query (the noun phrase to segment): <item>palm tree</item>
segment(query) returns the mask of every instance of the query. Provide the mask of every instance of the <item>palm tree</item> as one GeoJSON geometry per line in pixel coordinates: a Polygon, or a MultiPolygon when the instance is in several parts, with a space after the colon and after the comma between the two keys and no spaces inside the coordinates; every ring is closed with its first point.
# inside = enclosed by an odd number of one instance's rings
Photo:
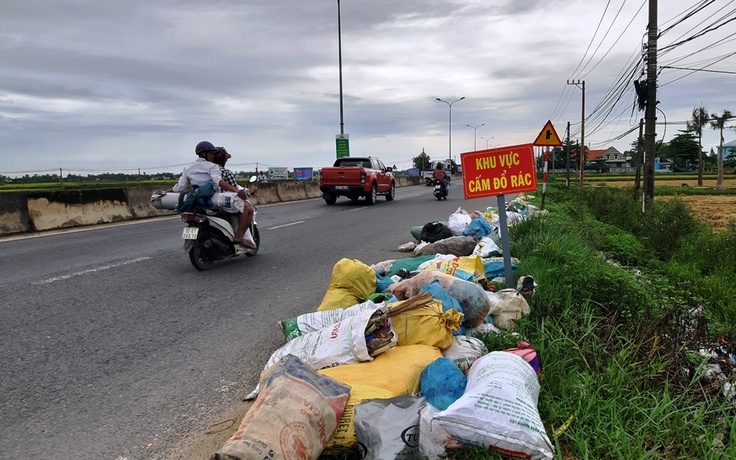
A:
{"type": "Polygon", "coordinates": [[[702,148],[702,134],[703,128],[709,123],[709,116],[707,108],[702,105],[693,109],[692,114],[692,120],[687,122],[686,128],[687,130],[696,134],[698,138],[698,186],[702,186],[703,167],[702,148]]]}
{"type": "Polygon", "coordinates": [[[732,113],[728,110],[724,109],[721,117],[714,114],[711,115],[710,125],[712,129],[720,131],[720,141],[717,164],[718,166],[717,182],[716,187],[717,190],[722,190],[723,188],[723,132],[724,127],[727,120],[732,118],[732,113]]]}

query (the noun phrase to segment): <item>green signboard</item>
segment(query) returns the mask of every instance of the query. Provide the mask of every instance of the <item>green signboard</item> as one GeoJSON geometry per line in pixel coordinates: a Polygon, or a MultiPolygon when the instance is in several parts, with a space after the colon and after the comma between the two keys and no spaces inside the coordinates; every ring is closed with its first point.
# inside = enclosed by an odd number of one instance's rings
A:
{"type": "Polygon", "coordinates": [[[349,151],[349,139],[347,133],[342,135],[336,135],[336,158],[348,157],[350,156],[349,151]]]}

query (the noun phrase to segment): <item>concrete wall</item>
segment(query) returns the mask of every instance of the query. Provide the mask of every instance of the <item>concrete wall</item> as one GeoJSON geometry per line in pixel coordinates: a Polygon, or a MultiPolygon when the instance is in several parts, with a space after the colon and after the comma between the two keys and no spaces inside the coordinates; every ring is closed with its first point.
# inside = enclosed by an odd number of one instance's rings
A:
{"type": "MultiPolygon", "coordinates": [[[[0,236],[35,232],[80,226],[93,225],[128,220],[170,215],[176,215],[173,211],[155,209],[150,202],[151,194],[162,187],[144,187],[117,189],[70,190],[47,192],[18,192],[0,193],[0,236]]],[[[272,183],[253,183],[248,185],[251,194],[251,200],[257,205],[322,197],[317,181],[292,181],[272,183]]],[[[402,178],[397,179],[396,186],[400,187],[424,184],[417,178],[402,178]]]]}

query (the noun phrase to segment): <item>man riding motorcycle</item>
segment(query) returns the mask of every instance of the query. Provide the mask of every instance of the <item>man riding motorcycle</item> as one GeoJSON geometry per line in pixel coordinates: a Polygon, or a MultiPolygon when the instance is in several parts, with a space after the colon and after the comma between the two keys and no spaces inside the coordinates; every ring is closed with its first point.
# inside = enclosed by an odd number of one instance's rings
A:
{"type": "Polygon", "coordinates": [[[438,162],[435,168],[433,174],[433,178],[441,180],[442,185],[444,194],[447,194],[447,188],[449,185],[449,181],[451,177],[443,167],[443,164],[440,162],[438,162]]]}
{"type": "Polygon", "coordinates": [[[177,184],[165,191],[168,192],[182,192],[188,190],[194,186],[201,186],[208,183],[212,185],[216,192],[223,191],[235,193],[234,202],[238,212],[238,224],[234,242],[252,250],[257,246],[251,241],[244,239],[245,231],[250,227],[253,216],[253,208],[246,202],[247,196],[246,192],[223,180],[221,167],[213,162],[216,156],[221,150],[208,141],[201,141],[195,148],[195,152],[199,158],[192,164],[184,168],[183,172],[177,184]]]}

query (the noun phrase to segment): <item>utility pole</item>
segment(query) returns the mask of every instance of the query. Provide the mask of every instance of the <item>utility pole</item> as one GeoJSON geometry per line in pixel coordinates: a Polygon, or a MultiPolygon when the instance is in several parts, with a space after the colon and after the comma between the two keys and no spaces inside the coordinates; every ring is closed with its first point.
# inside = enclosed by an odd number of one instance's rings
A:
{"type": "Polygon", "coordinates": [[[579,167],[579,184],[582,185],[583,183],[584,171],[584,166],[586,158],[585,149],[584,135],[585,131],[585,81],[578,80],[577,82],[573,81],[574,82],[567,81],[568,85],[572,84],[582,89],[582,103],[581,126],[581,133],[579,167]]]}
{"type": "Polygon", "coordinates": [[[656,114],[657,96],[656,91],[657,75],[657,0],[649,0],[648,42],[647,47],[647,100],[645,112],[645,137],[644,148],[645,152],[644,175],[644,182],[643,186],[645,198],[653,199],[654,195],[654,162],[656,142],[656,114]]]}
{"type": "Polygon", "coordinates": [[[566,152],[566,187],[569,188],[570,186],[570,123],[568,120],[567,125],[567,130],[566,137],[567,141],[566,152]]]}
{"type": "Polygon", "coordinates": [[[643,131],[644,119],[640,119],[639,128],[639,134],[637,144],[637,150],[635,162],[635,196],[638,196],[639,188],[640,188],[641,174],[642,156],[644,148],[643,137],[643,131]]]}

